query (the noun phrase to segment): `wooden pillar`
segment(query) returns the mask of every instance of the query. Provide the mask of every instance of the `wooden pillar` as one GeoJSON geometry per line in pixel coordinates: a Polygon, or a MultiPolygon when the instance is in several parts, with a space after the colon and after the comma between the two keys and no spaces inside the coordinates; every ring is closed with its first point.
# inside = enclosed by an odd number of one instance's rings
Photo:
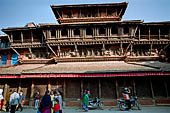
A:
{"type": "Polygon", "coordinates": [[[4,99],[5,100],[6,100],[6,96],[8,91],[8,84],[6,83],[4,87],[3,95],[4,99]]]}
{"type": "Polygon", "coordinates": [[[123,43],[120,43],[120,54],[123,55],[123,43]]]}
{"type": "Polygon", "coordinates": [[[119,90],[117,89],[119,89],[118,85],[118,81],[116,80],[115,80],[116,92],[116,96],[118,100],[119,96],[119,90]]]}
{"type": "Polygon", "coordinates": [[[66,96],[66,79],[64,79],[64,83],[63,90],[64,94],[63,92],[63,97],[65,100],[66,96]]]}
{"type": "Polygon", "coordinates": [[[133,43],[132,45],[131,43],[130,48],[131,46],[130,51],[130,56],[132,56],[133,47],[133,43]]]}
{"type": "Polygon", "coordinates": [[[102,46],[102,56],[104,56],[105,52],[105,44],[102,44],[103,48],[102,46]]]}
{"type": "Polygon", "coordinates": [[[58,45],[58,57],[60,57],[60,51],[61,53],[60,45],[58,45]]]}
{"type": "Polygon", "coordinates": [[[51,82],[49,77],[48,82],[48,86],[47,87],[48,91],[51,91],[51,82]]]}
{"type": "Polygon", "coordinates": [[[61,29],[59,29],[59,37],[60,39],[62,35],[61,34],[61,29]]]}
{"type": "Polygon", "coordinates": [[[83,33],[83,39],[86,38],[86,30],[88,29],[82,29],[83,33]]]}
{"type": "Polygon", "coordinates": [[[23,44],[23,34],[21,30],[21,41],[23,44]]]}
{"type": "Polygon", "coordinates": [[[150,46],[150,55],[151,57],[152,49],[152,43],[150,46]]]}
{"type": "Polygon", "coordinates": [[[34,93],[34,80],[32,79],[31,90],[30,94],[31,92],[30,97],[29,106],[32,106],[34,93]]]}
{"type": "Polygon", "coordinates": [[[33,43],[33,32],[31,30],[31,43],[33,43]]]}
{"type": "Polygon", "coordinates": [[[150,78],[150,81],[151,93],[153,99],[154,97],[153,85],[151,80],[150,78]]]}
{"type": "Polygon", "coordinates": [[[101,92],[101,80],[99,78],[99,85],[98,83],[99,87],[99,98],[101,98],[102,97],[101,92]]]}

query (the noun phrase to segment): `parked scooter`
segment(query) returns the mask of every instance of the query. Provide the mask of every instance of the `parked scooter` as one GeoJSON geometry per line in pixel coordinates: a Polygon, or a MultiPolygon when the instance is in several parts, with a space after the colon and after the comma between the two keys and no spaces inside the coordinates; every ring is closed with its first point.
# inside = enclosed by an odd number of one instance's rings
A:
{"type": "MultiPolygon", "coordinates": [[[[138,102],[137,96],[132,96],[130,100],[131,104],[131,107],[132,109],[137,108],[139,110],[141,110],[140,104],[138,102]]],[[[128,107],[128,106],[125,100],[123,99],[119,99],[118,101],[119,105],[119,109],[123,111],[127,109],[128,107]]]]}
{"type": "Polygon", "coordinates": [[[97,109],[98,108],[103,110],[104,105],[103,105],[98,97],[95,97],[95,99],[90,101],[89,102],[88,108],[91,109],[97,109]]]}

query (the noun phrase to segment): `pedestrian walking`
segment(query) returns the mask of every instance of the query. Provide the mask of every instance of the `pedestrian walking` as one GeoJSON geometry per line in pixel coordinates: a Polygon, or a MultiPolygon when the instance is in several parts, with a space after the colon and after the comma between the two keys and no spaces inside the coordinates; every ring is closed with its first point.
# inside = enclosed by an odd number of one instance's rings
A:
{"type": "Polygon", "coordinates": [[[51,113],[51,109],[52,105],[51,98],[49,94],[49,91],[46,91],[46,92],[42,99],[40,103],[39,111],[42,113],[51,113]]]}
{"type": "Polygon", "coordinates": [[[3,95],[3,89],[0,89],[0,112],[2,109],[4,100],[3,95]]]}
{"type": "Polygon", "coordinates": [[[59,113],[60,107],[58,99],[55,99],[55,103],[54,107],[51,108],[54,110],[54,113],[59,113]]]}
{"type": "MultiPolygon", "coordinates": [[[[52,107],[54,107],[55,99],[54,93],[53,89],[50,93],[50,95],[52,103],[52,107]]],[[[55,110],[51,109],[51,113],[55,112],[53,111],[55,110]]]]}
{"type": "Polygon", "coordinates": [[[23,105],[24,99],[24,95],[22,89],[19,94],[19,104],[16,110],[17,112],[20,108],[20,112],[24,111],[23,110],[22,103],[23,105]]]}
{"type": "Polygon", "coordinates": [[[89,99],[88,91],[86,89],[83,97],[83,108],[87,113],[88,109],[89,99]]]}
{"type": "Polygon", "coordinates": [[[12,90],[11,90],[7,93],[6,100],[6,112],[9,112],[9,105],[10,95],[12,94],[12,90]]]}
{"type": "Polygon", "coordinates": [[[57,91],[57,96],[54,98],[58,99],[60,107],[59,113],[62,113],[62,108],[63,110],[62,105],[63,102],[62,101],[62,96],[60,91],[57,91]]]}
{"type": "Polygon", "coordinates": [[[10,95],[10,99],[9,103],[11,106],[11,108],[10,113],[15,113],[16,111],[16,106],[18,103],[19,99],[19,95],[16,91],[15,89],[14,92],[10,95]]]}
{"type": "Polygon", "coordinates": [[[36,110],[38,110],[40,99],[40,95],[39,91],[37,91],[34,97],[35,102],[35,106],[34,106],[36,110]]]}

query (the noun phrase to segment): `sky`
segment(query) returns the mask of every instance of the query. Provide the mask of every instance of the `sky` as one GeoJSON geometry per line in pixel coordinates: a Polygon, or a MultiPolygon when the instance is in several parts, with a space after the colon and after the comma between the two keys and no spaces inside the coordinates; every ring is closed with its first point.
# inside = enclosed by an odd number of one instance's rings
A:
{"type": "MultiPolygon", "coordinates": [[[[34,22],[35,24],[44,23],[57,23],[57,22],[53,13],[50,7],[50,5],[61,5],[82,4],[90,4],[111,3],[128,2],[128,6],[122,20],[144,20],[144,22],[153,22],[166,21],[170,21],[170,0],[0,0],[0,29],[10,27],[22,27],[26,25],[26,24],[30,22],[34,22]]],[[[1,30],[0,34],[4,34],[1,30]]]]}

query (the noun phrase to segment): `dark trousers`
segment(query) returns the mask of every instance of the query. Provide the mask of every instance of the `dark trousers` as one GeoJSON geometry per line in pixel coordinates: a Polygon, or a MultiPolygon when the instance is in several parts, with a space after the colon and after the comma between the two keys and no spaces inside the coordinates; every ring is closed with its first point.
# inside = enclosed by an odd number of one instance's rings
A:
{"type": "Polygon", "coordinates": [[[21,104],[19,104],[16,110],[17,111],[18,111],[20,107],[20,112],[21,110],[22,112],[23,108],[21,104]]]}
{"type": "Polygon", "coordinates": [[[16,105],[11,105],[11,109],[10,113],[15,113],[16,109],[16,105]]]}
{"type": "Polygon", "coordinates": [[[6,112],[9,112],[9,102],[7,102],[6,105],[6,112]]]}
{"type": "Polygon", "coordinates": [[[59,113],[62,113],[62,110],[59,110],[59,113]]]}
{"type": "Polygon", "coordinates": [[[126,100],[126,102],[128,106],[127,110],[131,109],[131,104],[130,100],[126,100]]]}

